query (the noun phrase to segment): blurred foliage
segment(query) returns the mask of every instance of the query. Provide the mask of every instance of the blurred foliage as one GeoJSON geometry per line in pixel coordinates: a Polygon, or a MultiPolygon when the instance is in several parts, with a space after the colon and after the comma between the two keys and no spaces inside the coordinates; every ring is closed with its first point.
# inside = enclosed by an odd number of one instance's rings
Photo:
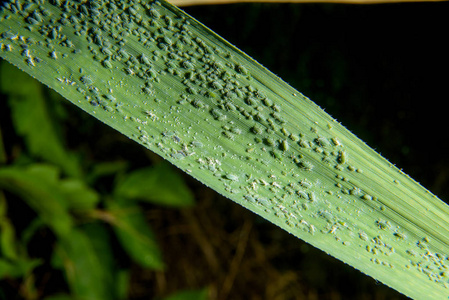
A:
{"type": "MultiPolygon", "coordinates": [[[[149,166],[132,167],[120,159],[106,160],[88,157],[91,153],[82,149],[72,150],[86,145],[90,141],[82,141],[82,135],[63,132],[73,126],[71,118],[59,96],[16,68],[2,61],[0,87],[2,97],[0,130],[2,139],[0,148],[0,299],[80,299],[97,300],[128,299],[131,262],[154,271],[164,271],[164,259],[156,236],[145,218],[145,208],[140,204],[169,206],[175,209],[192,207],[195,203],[193,195],[178,172],[165,162],[149,166]],[[34,285],[42,269],[50,269],[48,276],[52,277],[64,274],[63,284],[58,284],[45,291],[34,285]],[[33,241],[44,232],[48,237],[46,244],[36,245],[33,241]],[[1,289],[9,284],[21,286],[17,290],[1,289]],[[75,140],[71,139],[75,135],[80,138],[75,140]],[[36,250],[42,252],[36,256],[36,250]]],[[[166,299],[205,299],[207,290],[181,292],[166,299]]],[[[96,123],[91,121],[89,130],[95,131],[96,123]]]]}

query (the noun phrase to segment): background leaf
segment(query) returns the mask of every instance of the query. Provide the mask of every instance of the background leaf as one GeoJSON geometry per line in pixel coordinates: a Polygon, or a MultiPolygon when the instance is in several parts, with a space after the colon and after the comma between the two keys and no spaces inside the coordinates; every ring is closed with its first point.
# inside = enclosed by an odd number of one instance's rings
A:
{"type": "Polygon", "coordinates": [[[113,227],[122,246],[134,261],[145,267],[157,270],[161,270],[164,268],[164,264],[162,260],[162,255],[153,232],[147,223],[140,207],[130,203],[125,200],[118,200],[116,197],[115,201],[109,201],[108,206],[109,212],[114,216],[113,227]]]}
{"type": "Polygon", "coordinates": [[[0,215],[0,254],[4,257],[13,260],[17,259],[18,255],[16,246],[15,231],[13,226],[7,218],[0,215]]]}
{"type": "Polygon", "coordinates": [[[164,162],[151,167],[140,169],[127,174],[117,183],[114,193],[116,196],[130,199],[134,199],[161,205],[177,207],[185,207],[192,206],[194,202],[193,194],[185,183],[180,173],[175,171],[168,163],[164,162]]]}
{"type": "Polygon", "coordinates": [[[72,219],[67,210],[64,199],[58,188],[58,169],[52,166],[39,164],[35,164],[27,167],[8,167],[0,168],[0,187],[5,189],[22,197],[27,204],[39,213],[39,217],[59,235],[64,236],[69,233],[72,226],[72,219]]]}
{"type": "Polygon", "coordinates": [[[0,279],[22,277],[41,264],[43,262],[39,259],[19,259],[13,262],[0,257],[0,279]]]}
{"type": "Polygon", "coordinates": [[[78,179],[71,178],[67,179],[60,180],[58,187],[66,203],[70,209],[81,210],[86,210],[93,209],[99,202],[100,198],[96,191],[90,188],[82,181],[78,179]]]}
{"type": "Polygon", "coordinates": [[[101,264],[102,260],[95,250],[92,241],[88,235],[81,230],[73,229],[69,234],[59,239],[55,254],[62,261],[68,282],[73,293],[77,298],[89,300],[108,300],[113,299],[113,287],[109,285],[108,275],[110,277],[109,270],[101,264]]]}
{"type": "Polygon", "coordinates": [[[203,290],[198,290],[180,291],[173,294],[165,298],[162,299],[164,300],[207,300],[208,298],[208,290],[206,289],[201,289],[203,290]]]}
{"type": "MultiPolygon", "coordinates": [[[[55,115],[51,113],[43,93],[42,85],[36,80],[26,75],[16,68],[9,64],[0,63],[0,74],[9,74],[6,76],[0,76],[0,90],[8,95],[12,119],[17,132],[22,135],[29,151],[32,155],[58,165],[66,174],[78,177],[80,176],[80,169],[77,158],[74,154],[67,152],[62,142],[61,135],[55,122],[55,115]]],[[[58,102],[53,101],[53,105],[58,102]]]]}

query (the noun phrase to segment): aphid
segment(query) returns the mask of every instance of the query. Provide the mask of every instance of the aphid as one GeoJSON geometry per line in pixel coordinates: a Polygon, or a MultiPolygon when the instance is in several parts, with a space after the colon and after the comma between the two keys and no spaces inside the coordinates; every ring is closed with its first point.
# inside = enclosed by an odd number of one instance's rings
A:
{"type": "Polygon", "coordinates": [[[116,98],[112,95],[110,94],[106,94],[105,97],[106,99],[112,102],[115,102],[116,100],[116,98]]]}
{"type": "Polygon", "coordinates": [[[339,140],[335,137],[331,138],[332,143],[336,146],[340,146],[341,144],[339,140]]]}
{"type": "Polygon", "coordinates": [[[314,225],[310,225],[309,228],[309,233],[313,235],[316,230],[316,229],[314,225]]]}
{"type": "Polygon", "coordinates": [[[237,127],[233,127],[229,130],[233,133],[235,134],[239,134],[238,135],[242,133],[241,129],[237,127]]]}
{"type": "Polygon", "coordinates": [[[159,19],[160,18],[160,14],[156,9],[152,8],[148,11],[148,12],[151,17],[155,19],[159,19]]]}
{"type": "Polygon", "coordinates": [[[277,159],[282,160],[282,156],[280,152],[275,150],[271,151],[272,156],[277,159]]]}
{"type": "Polygon", "coordinates": [[[226,179],[233,181],[237,181],[239,180],[238,176],[230,173],[229,173],[225,175],[226,179]]]}
{"type": "Polygon", "coordinates": [[[341,150],[338,152],[337,161],[339,164],[344,164],[347,160],[347,155],[345,151],[341,151],[341,150]]]}
{"type": "Polygon", "coordinates": [[[142,90],[144,93],[149,95],[153,94],[153,90],[152,89],[148,87],[144,87],[142,90]]]}
{"type": "Polygon", "coordinates": [[[335,225],[333,226],[332,226],[329,232],[329,233],[334,234],[335,234],[335,233],[338,228],[339,227],[335,225]]]}
{"type": "Polygon", "coordinates": [[[401,240],[404,240],[408,237],[404,234],[399,232],[395,232],[394,235],[396,237],[401,240]]]}
{"type": "Polygon", "coordinates": [[[300,185],[306,188],[308,188],[312,187],[312,183],[311,183],[307,180],[305,179],[300,181],[300,185]]]}
{"type": "Polygon", "coordinates": [[[50,51],[50,57],[54,59],[57,59],[58,57],[56,51],[52,51],[51,53],[50,51]]]}
{"type": "Polygon", "coordinates": [[[281,128],[281,133],[286,136],[290,135],[289,134],[288,130],[284,127],[281,128]]]}
{"type": "Polygon", "coordinates": [[[28,57],[26,60],[27,64],[30,66],[35,67],[35,63],[32,57],[28,57]]]}
{"type": "Polygon", "coordinates": [[[317,145],[323,147],[325,147],[329,145],[329,144],[328,140],[322,137],[318,137],[320,138],[317,138],[314,140],[317,145]]]}
{"type": "Polygon", "coordinates": [[[103,61],[103,65],[105,68],[109,68],[108,69],[113,67],[110,61],[110,60],[107,59],[103,61]]]}
{"type": "Polygon", "coordinates": [[[197,108],[204,108],[205,106],[204,102],[200,101],[202,100],[195,99],[197,100],[192,101],[192,105],[197,108]]]}
{"type": "Polygon", "coordinates": [[[387,222],[379,220],[378,219],[375,223],[379,229],[384,230],[385,230],[391,227],[391,226],[387,220],[387,222]]]}
{"type": "Polygon", "coordinates": [[[186,69],[193,69],[194,67],[192,63],[188,61],[183,61],[182,63],[181,61],[181,66],[186,69]]]}
{"type": "Polygon", "coordinates": [[[316,193],[310,192],[308,194],[308,200],[312,202],[315,202],[317,200],[315,194],[316,193]]]}
{"type": "Polygon", "coordinates": [[[109,56],[112,56],[112,51],[110,49],[103,47],[101,50],[102,53],[109,56]]]}
{"type": "Polygon", "coordinates": [[[129,59],[129,54],[125,51],[127,50],[121,49],[119,49],[118,54],[123,58],[126,60],[127,59],[129,59]]]}
{"type": "Polygon", "coordinates": [[[27,3],[29,4],[25,4],[23,7],[23,10],[27,11],[28,10],[35,4],[32,3],[27,3]]]}
{"type": "Polygon", "coordinates": [[[26,57],[30,57],[30,53],[29,49],[24,49],[21,54],[22,56],[26,57]]]}
{"type": "Polygon", "coordinates": [[[93,84],[93,83],[92,79],[88,76],[82,76],[81,78],[80,76],[80,81],[84,84],[89,85],[93,84]]]}
{"type": "Polygon", "coordinates": [[[280,149],[283,151],[288,151],[289,147],[288,141],[286,140],[282,140],[280,144],[280,149]]]}
{"type": "Polygon", "coordinates": [[[261,126],[257,125],[256,125],[252,127],[251,127],[250,131],[255,134],[261,134],[263,132],[263,128],[261,126]]]}
{"type": "Polygon", "coordinates": [[[133,7],[129,7],[129,12],[130,14],[135,16],[137,13],[137,12],[133,7]]]}
{"type": "Polygon", "coordinates": [[[362,197],[362,199],[367,200],[372,200],[373,199],[371,195],[367,194],[364,194],[362,197]]]}
{"type": "Polygon", "coordinates": [[[309,148],[310,146],[308,142],[302,139],[300,139],[298,143],[301,147],[305,148],[309,148]]]}
{"type": "Polygon", "coordinates": [[[245,101],[247,104],[252,106],[256,105],[257,101],[254,97],[248,97],[245,101]]]}
{"type": "Polygon", "coordinates": [[[269,98],[264,98],[262,101],[264,105],[269,106],[271,106],[273,104],[272,100],[268,99],[269,98]]]}
{"type": "Polygon", "coordinates": [[[239,73],[246,75],[248,75],[248,71],[243,65],[239,64],[238,63],[235,67],[235,70],[239,73]]]}
{"type": "Polygon", "coordinates": [[[359,238],[363,240],[363,241],[367,241],[368,239],[368,235],[364,232],[360,232],[359,234],[359,238]]]}
{"type": "Polygon", "coordinates": [[[228,131],[224,131],[223,134],[224,136],[232,140],[234,139],[234,135],[230,132],[228,131]]]}
{"type": "Polygon", "coordinates": [[[128,75],[134,75],[135,74],[133,70],[130,68],[126,68],[125,71],[126,71],[128,75]]]}
{"type": "Polygon", "coordinates": [[[296,192],[299,197],[303,199],[308,199],[308,197],[307,193],[306,193],[303,191],[298,190],[297,192],[296,192]]]}
{"type": "Polygon", "coordinates": [[[32,25],[38,25],[39,23],[39,21],[32,17],[28,17],[27,20],[28,23],[32,25]]]}
{"type": "Polygon", "coordinates": [[[145,65],[149,65],[151,64],[148,58],[143,54],[142,54],[140,58],[142,63],[147,64],[145,65]]]}
{"type": "Polygon", "coordinates": [[[230,111],[234,111],[237,110],[236,106],[232,103],[231,102],[227,102],[225,106],[226,109],[230,111]]]}
{"type": "Polygon", "coordinates": [[[275,144],[275,140],[273,138],[269,137],[267,138],[265,138],[265,144],[269,146],[274,146],[275,144]]]}
{"type": "Polygon", "coordinates": [[[224,88],[223,87],[219,82],[215,81],[214,80],[211,84],[211,86],[212,88],[220,90],[224,88]]]}
{"type": "Polygon", "coordinates": [[[213,117],[218,120],[222,120],[226,119],[226,115],[225,115],[218,109],[212,109],[210,112],[213,117]]]}
{"type": "Polygon", "coordinates": [[[361,192],[360,188],[356,187],[354,187],[348,192],[352,195],[359,195],[361,192]]]}
{"type": "Polygon", "coordinates": [[[303,170],[307,171],[311,171],[313,168],[314,167],[313,164],[308,161],[302,161],[298,164],[303,170]]]}

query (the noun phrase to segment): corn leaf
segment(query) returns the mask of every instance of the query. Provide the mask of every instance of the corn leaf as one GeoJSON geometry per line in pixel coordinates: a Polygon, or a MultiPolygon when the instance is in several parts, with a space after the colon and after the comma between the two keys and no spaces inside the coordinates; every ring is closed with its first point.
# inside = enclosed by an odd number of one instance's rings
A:
{"type": "Polygon", "coordinates": [[[55,90],[80,108],[161,156],[210,187],[300,238],[403,293],[417,299],[445,299],[449,293],[448,271],[449,249],[449,207],[366,145],[307,98],[233,46],[175,7],[163,1],[52,1],[30,1],[24,4],[15,0],[5,3],[0,14],[0,40],[2,57],[55,90]]]}

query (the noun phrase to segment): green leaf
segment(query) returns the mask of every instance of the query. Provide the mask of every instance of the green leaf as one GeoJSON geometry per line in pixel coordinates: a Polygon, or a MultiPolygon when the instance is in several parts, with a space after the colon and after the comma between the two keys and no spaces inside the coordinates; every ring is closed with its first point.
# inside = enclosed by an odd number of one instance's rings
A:
{"type": "Polygon", "coordinates": [[[6,199],[2,191],[0,189],[0,255],[11,260],[15,260],[18,258],[17,247],[16,242],[15,229],[7,217],[7,204],[6,199]]]}
{"type": "Polygon", "coordinates": [[[16,243],[15,230],[13,226],[10,221],[6,218],[0,216],[0,255],[11,260],[15,260],[18,258],[17,247],[16,243]]]}
{"type": "Polygon", "coordinates": [[[117,274],[117,278],[115,288],[116,286],[117,295],[119,300],[125,300],[129,297],[128,296],[130,285],[130,281],[131,275],[129,270],[119,270],[117,274]]]}
{"type": "Polygon", "coordinates": [[[0,257],[0,279],[9,278],[15,278],[22,277],[33,270],[33,269],[42,264],[42,261],[39,259],[19,259],[13,262],[0,257]]]}
{"type": "Polygon", "coordinates": [[[55,254],[63,264],[68,283],[73,294],[79,299],[92,300],[111,300],[113,291],[108,284],[107,274],[108,270],[101,264],[101,260],[95,250],[91,240],[86,233],[80,230],[74,229],[67,235],[59,239],[56,247],[55,254]]]}
{"type": "Polygon", "coordinates": [[[91,170],[86,174],[86,181],[90,184],[92,184],[101,177],[115,175],[123,173],[126,169],[128,164],[128,162],[124,161],[112,161],[110,162],[98,162],[93,165],[91,170]]]}
{"type": "Polygon", "coordinates": [[[76,157],[66,151],[61,138],[57,131],[59,124],[55,124],[55,118],[51,114],[48,108],[48,104],[44,98],[42,85],[38,82],[11,65],[6,63],[0,63],[0,80],[0,88],[4,93],[8,94],[12,117],[17,133],[23,136],[28,149],[31,154],[60,166],[66,174],[78,177],[80,176],[80,168],[76,157]]]}
{"type": "Polygon", "coordinates": [[[177,172],[167,163],[159,163],[158,165],[137,170],[125,175],[116,186],[114,194],[120,197],[139,200],[167,206],[180,207],[190,206],[194,204],[193,194],[183,180],[182,176],[177,172]]]}
{"type": "Polygon", "coordinates": [[[162,260],[162,255],[157,242],[155,235],[147,223],[143,214],[139,206],[128,203],[122,200],[116,199],[107,203],[109,211],[114,217],[114,230],[122,246],[134,261],[144,267],[157,270],[161,270],[164,268],[164,264],[162,260]]]}
{"type": "Polygon", "coordinates": [[[61,194],[58,188],[58,171],[55,167],[47,165],[36,164],[26,167],[8,167],[0,168],[0,188],[3,188],[22,197],[23,200],[38,213],[40,218],[57,234],[63,236],[69,232],[72,226],[72,219],[68,212],[65,204],[64,195],[61,194]]]}
{"type": "Polygon", "coordinates": [[[205,300],[209,299],[208,294],[208,289],[203,289],[199,290],[191,290],[179,291],[165,298],[162,299],[164,300],[205,300]]]}
{"type": "Polygon", "coordinates": [[[88,238],[92,246],[92,249],[101,267],[102,285],[107,289],[111,296],[109,296],[115,299],[117,294],[118,274],[118,267],[112,246],[113,245],[111,239],[112,234],[105,223],[96,222],[82,225],[79,228],[88,238]]]}
{"type": "Polygon", "coordinates": [[[78,179],[69,178],[60,181],[59,186],[58,186],[69,208],[76,210],[87,210],[95,208],[98,203],[100,198],[96,191],[91,189],[82,181],[78,179]]]}

